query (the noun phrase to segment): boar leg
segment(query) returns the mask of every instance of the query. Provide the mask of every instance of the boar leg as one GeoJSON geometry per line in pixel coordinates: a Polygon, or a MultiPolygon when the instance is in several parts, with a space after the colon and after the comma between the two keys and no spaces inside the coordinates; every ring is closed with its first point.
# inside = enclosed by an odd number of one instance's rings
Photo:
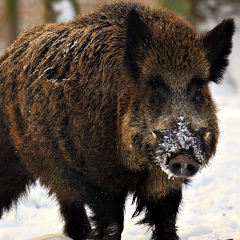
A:
{"type": "Polygon", "coordinates": [[[8,157],[5,158],[4,161],[0,160],[0,219],[2,216],[4,211],[6,211],[10,210],[13,205],[17,203],[18,199],[25,194],[28,189],[28,185],[29,186],[34,183],[34,179],[33,181],[28,175],[24,167],[21,163],[17,158],[11,158],[11,154],[8,154],[8,157]]]}
{"type": "Polygon", "coordinates": [[[101,192],[98,196],[91,198],[93,200],[89,206],[92,210],[94,215],[92,219],[95,224],[96,228],[92,234],[93,235],[91,239],[117,240],[121,240],[121,234],[123,230],[124,210],[124,206],[126,195],[125,193],[121,196],[114,196],[113,193],[105,193],[101,192]]]}
{"type": "Polygon", "coordinates": [[[89,235],[91,231],[91,227],[84,206],[81,202],[73,202],[75,203],[69,202],[60,202],[60,210],[65,222],[64,231],[65,234],[75,240],[79,240],[88,239],[88,235],[89,235]]]}
{"type": "Polygon", "coordinates": [[[157,200],[155,199],[138,199],[137,204],[138,204],[136,212],[140,212],[144,209],[146,209],[145,217],[140,223],[150,226],[153,231],[152,239],[157,240],[175,240],[179,239],[176,232],[176,219],[180,202],[181,202],[182,194],[181,190],[178,191],[174,190],[167,195],[157,200]]]}

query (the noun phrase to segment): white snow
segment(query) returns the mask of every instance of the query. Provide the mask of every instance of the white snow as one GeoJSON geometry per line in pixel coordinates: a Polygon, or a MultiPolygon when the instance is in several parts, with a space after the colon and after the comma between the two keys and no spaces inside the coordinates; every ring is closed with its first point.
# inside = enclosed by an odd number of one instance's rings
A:
{"type": "Polygon", "coordinates": [[[75,15],[75,12],[73,7],[69,0],[59,0],[58,2],[54,2],[53,5],[54,10],[58,13],[56,22],[66,22],[73,19],[75,15]]]}
{"type": "MultiPolygon", "coordinates": [[[[234,45],[233,52],[230,57],[230,65],[222,85],[218,86],[214,85],[212,90],[220,110],[219,116],[221,131],[221,136],[216,157],[211,161],[211,165],[205,169],[193,179],[192,184],[185,189],[183,195],[183,201],[177,223],[181,240],[210,240],[212,239],[225,240],[229,239],[240,240],[240,186],[239,182],[240,170],[240,72],[239,68],[240,46],[240,34],[239,23],[234,39],[234,45]]],[[[22,201],[18,206],[18,210],[14,209],[4,215],[0,223],[0,240],[24,240],[28,239],[41,240],[69,240],[69,238],[63,236],[62,231],[63,224],[61,220],[56,202],[52,199],[47,198],[47,191],[38,185],[32,188],[28,198],[22,201]]],[[[133,225],[138,219],[131,219],[134,209],[134,205],[131,205],[131,199],[128,199],[126,206],[125,228],[122,239],[127,240],[145,240],[149,239],[149,233],[145,234],[146,229],[139,225],[133,225]]],[[[240,23],[239,18],[237,22],[240,23]]]]}

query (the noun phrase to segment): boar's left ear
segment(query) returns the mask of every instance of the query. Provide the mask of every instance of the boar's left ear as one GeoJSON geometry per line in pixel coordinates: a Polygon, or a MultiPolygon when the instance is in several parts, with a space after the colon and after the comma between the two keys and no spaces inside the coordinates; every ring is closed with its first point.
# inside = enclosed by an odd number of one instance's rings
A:
{"type": "Polygon", "coordinates": [[[150,38],[151,34],[151,31],[149,27],[141,18],[137,9],[133,8],[134,9],[131,9],[126,17],[125,22],[126,31],[125,40],[125,47],[124,64],[128,72],[134,77],[138,77],[140,73],[139,64],[138,66],[139,61],[143,56],[143,47],[147,42],[150,38]]]}
{"type": "Polygon", "coordinates": [[[224,19],[222,22],[210,31],[204,34],[201,39],[202,39],[205,49],[206,49],[208,58],[210,62],[210,80],[219,83],[227,66],[228,66],[228,56],[231,52],[232,46],[232,39],[235,28],[234,20],[232,19],[224,19]]]}

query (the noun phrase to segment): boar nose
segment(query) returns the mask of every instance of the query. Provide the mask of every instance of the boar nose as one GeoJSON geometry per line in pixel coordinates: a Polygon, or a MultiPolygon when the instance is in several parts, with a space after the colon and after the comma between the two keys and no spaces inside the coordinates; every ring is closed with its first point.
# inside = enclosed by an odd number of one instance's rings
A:
{"type": "Polygon", "coordinates": [[[169,169],[175,176],[180,177],[188,178],[191,177],[197,173],[199,169],[199,164],[190,156],[186,154],[180,154],[175,157],[171,159],[170,160],[168,164],[169,168],[169,169]]]}

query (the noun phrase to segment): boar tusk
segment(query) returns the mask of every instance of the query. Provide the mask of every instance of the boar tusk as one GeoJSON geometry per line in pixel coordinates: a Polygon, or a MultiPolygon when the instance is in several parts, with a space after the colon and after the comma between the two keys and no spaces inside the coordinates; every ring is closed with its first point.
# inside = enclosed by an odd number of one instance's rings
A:
{"type": "Polygon", "coordinates": [[[211,134],[210,132],[206,132],[204,136],[204,141],[208,141],[211,134]]]}
{"type": "Polygon", "coordinates": [[[157,139],[157,135],[153,132],[152,131],[153,138],[156,139],[157,139]]]}

